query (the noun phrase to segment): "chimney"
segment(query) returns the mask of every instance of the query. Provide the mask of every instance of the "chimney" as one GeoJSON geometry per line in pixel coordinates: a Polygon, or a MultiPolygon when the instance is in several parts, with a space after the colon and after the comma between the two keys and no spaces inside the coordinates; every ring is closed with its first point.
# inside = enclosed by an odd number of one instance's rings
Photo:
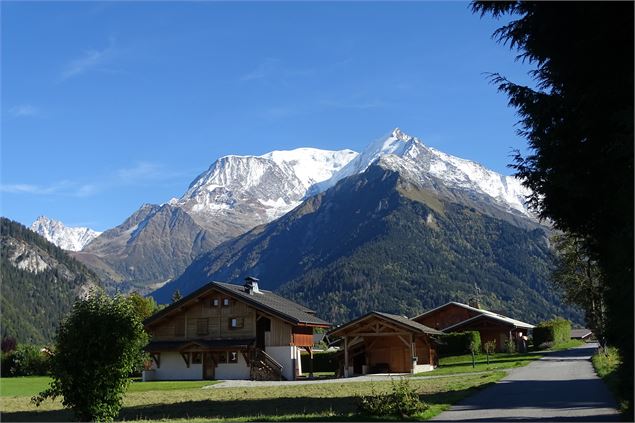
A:
{"type": "Polygon", "coordinates": [[[255,293],[260,293],[258,285],[259,279],[256,278],[251,276],[249,276],[245,278],[245,282],[244,286],[245,288],[245,292],[250,293],[248,294],[252,295],[255,293]]]}

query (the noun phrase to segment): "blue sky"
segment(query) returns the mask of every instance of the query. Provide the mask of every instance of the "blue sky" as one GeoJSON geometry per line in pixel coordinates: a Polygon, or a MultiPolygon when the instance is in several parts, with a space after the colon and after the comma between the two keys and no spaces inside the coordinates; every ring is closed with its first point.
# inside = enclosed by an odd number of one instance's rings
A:
{"type": "Polygon", "coordinates": [[[511,149],[524,149],[525,143],[515,132],[516,113],[483,73],[498,72],[517,82],[529,83],[528,66],[514,61],[515,53],[491,40],[491,34],[502,22],[472,14],[466,2],[349,3],[89,2],[2,2],[2,87],[1,214],[29,225],[41,213],[71,225],[86,225],[102,231],[120,223],[143,203],[162,203],[182,194],[192,180],[217,158],[227,154],[262,154],[271,150],[304,147],[357,150],[396,127],[445,152],[476,161],[507,175],[511,149]]]}

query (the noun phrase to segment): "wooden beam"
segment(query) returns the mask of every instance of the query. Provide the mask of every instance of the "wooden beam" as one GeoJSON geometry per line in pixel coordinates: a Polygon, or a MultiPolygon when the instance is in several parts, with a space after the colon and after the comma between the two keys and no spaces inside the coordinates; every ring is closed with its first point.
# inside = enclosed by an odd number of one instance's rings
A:
{"type": "Polygon", "coordinates": [[[182,352],[180,353],[185,363],[187,368],[191,367],[190,366],[190,354],[186,352],[182,352]]]}
{"type": "Polygon", "coordinates": [[[153,352],[152,357],[158,369],[160,366],[160,353],[154,353],[153,352]]]}
{"type": "Polygon", "coordinates": [[[360,337],[367,337],[392,336],[409,335],[412,333],[408,332],[381,332],[377,333],[373,332],[369,332],[365,333],[354,333],[355,336],[360,337]]]}
{"type": "Polygon", "coordinates": [[[415,372],[415,368],[416,362],[414,358],[416,355],[416,349],[414,337],[411,333],[410,339],[411,345],[411,373],[414,374],[415,372]]]}
{"type": "MultiPolygon", "coordinates": [[[[404,343],[406,347],[410,347],[411,346],[409,342],[401,335],[399,335],[398,338],[404,343]]],[[[411,333],[410,336],[412,336],[411,333]]]]}
{"type": "Polygon", "coordinates": [[[348,345],[348,336],[344,336],[344,353],[345,357],[344,362],[344,377],[347,378],[349,377],[348,360],[349,362],[348,345]]]}

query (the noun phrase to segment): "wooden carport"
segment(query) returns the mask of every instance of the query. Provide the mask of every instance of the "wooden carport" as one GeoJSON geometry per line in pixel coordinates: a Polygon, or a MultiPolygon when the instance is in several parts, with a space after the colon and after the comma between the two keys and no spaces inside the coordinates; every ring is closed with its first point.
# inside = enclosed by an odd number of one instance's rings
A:
{"type": "Polygon", "coordinates": [[[363,316],[329,331],[329,335],[343,338],[343,377],[348,377],[353,373],[365,373],[359,369],[360,365],[371,372],[375,371],[401,373],[415,373],[433,368],[437,363],[436,347],[430,335],[442,335],[443,333],[413,321],[405,317],[381,312],[371,312],[363,316]],[[352,350],[355,354],[355,364],[351,370],[350,354],[352,350]]]}

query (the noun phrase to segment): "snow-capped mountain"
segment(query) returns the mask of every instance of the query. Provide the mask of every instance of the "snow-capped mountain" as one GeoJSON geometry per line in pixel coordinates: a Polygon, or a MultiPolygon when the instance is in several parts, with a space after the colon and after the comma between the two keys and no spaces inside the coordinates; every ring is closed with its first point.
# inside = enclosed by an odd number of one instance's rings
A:
{"type": "Polygon", "coordinates": [[[102,233],[86,227],[72,227],[66,226],[60,221],[49,218],[45,216],[39,216],[32,224],[30,229],[44,237],[50,242],[63,249],[70,251],[79,251],[88,243],[102,233]]]}
{"type": "Polygon", "coordinates": [[[274,151],[261,156],[225,156],[215,161],[208,170],[195,179],[186,192],[175,204],[184,209],[202,226],[208,227],[221,216],[234,216],[235,220],[246,219],[248,224],[252,226],[270,221],[284,214],[298,205],[312,186],[329,178],[357,156],[356,152],[349,150],[333,151],[310,148],[300,148],[289,151],[274,151]]]}
{"type": "Polygon", "coordinates": [[[145,204],[120,225],[107,231],[100,237],[86,246],[76,257],[97,271],[103,279],[121,284],[128,282],[134,283],[137,289],[155,287],[179,275],[195,257],[236,236],[243,234],[258,225],[269,222],[286,213],[300,203],[311,186],[326,179],[355,157],[357,153],[349,150],[329,151],[310,148],[301,148],[290,151],[274,151],[261,156],[224,156],[215,161],[208,170],[196,178],[180,199],[172,199],[161,205],[145,204]]]}
{"type": "Polygon", "coordinates": [[[336,184],[339,180],[364,171],[374,162],[381,159],[383,165],[408,175],[410,179],[428,183],[429,176],[440,180],[446,188],[464,191],[487,197],[495,204],[512,213],[534,218],[533,213],[526,207],[525,200],[530,191],[521,184],[520,180],[511,176],[504,176],[475,162],[450,155],[425,145],[417,138],[404,133],[397,127],[391,134],[372,143],[361,153],[338,171],[330,178],[312,188],[315,193],[323,191],[336,184]]]}

